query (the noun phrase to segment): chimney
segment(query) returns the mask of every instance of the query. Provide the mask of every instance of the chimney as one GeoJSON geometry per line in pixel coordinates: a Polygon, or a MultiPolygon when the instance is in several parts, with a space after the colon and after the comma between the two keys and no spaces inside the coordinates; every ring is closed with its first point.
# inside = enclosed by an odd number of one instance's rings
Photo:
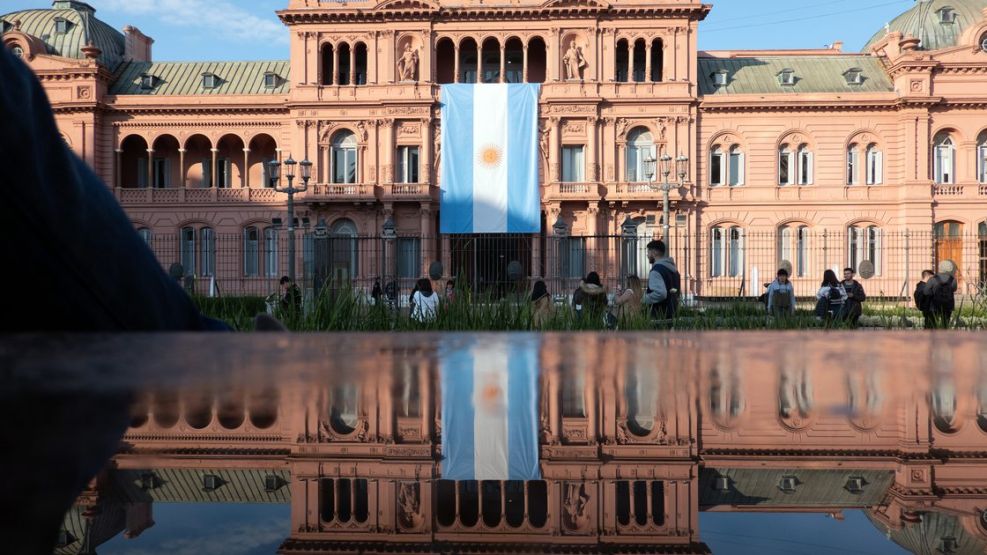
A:
{"type": "Polygon", "coordinates": [[[831,49],[836,51],[838,52],[842,52],[843,45],[843,41],[841,41],[837,40],[832,44],[831,49]]]}
{"type": "Polygon", "coordinates": [[[152,62],[151,45],[154,43],[153,39],[145,35],[138,29],[132,26],[128,26],[123,29],[125,37],[125,44],[124,61],[152,62]]]}

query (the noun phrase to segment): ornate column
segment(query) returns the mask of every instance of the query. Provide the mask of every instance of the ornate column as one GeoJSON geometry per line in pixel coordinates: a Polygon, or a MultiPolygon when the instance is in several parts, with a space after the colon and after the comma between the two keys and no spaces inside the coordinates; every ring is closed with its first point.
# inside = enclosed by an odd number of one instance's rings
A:
{"type": "Polygon", "coordinates": [[[459,83],[460,77],[460,55],[459,44],[458,42],[454,44],[454,78],[453,83],[459,83]]]}
{"type": "Polygon", "coordinates": [[[249,157],[250,149],[245,146],[243,150],[244,156],[244,162],[241,183],[241,188],[250,188],[249,179],[249,157]]]}
{"type": "Polygon", "coordinates": [[[587,132],[586,181],[591,182],[599,182],[598,173],[599,162],[597,158],[597,125],[599,120],[596,116],[587,117],[587,132]]]}
{"type": "Polygon", "coordinates": [[[185,165],[185,157],[186,149],[182,148],[178,148],[179,156],[179,163],[181,186],[183,188],[187,188],[187,171],[185,165]]]}
{"type": "Polygon", "coordinates": [[[383,132],[383,137],[379,138],[378,143],[382,155],[381,158],[383,169],[381,178],[384,183],[390,184],[394,182],[394,176],[393,167],[395,143],[394,130],[395,120],[391,118],[387,118],[379,121],[383,132]]]}
{"type": "Polygon", "coordinates": [[[216,180],[217,176],[217,168],[218,148],[211,148],[211,152],[210,177],[210,186],[213,188],[220,188],[216,180]]]}
{"type": "Polygon", "coordinates": [[[500,57],[499,72],[499,76],[498,83],[505,83],[505,64],[506,42],[500,42],[500,57]]]}
{"type": "Polygon", "coordinates": [[[122,156],[123,150],[118,148],[115,151],[114,181],[115,188],[122,188],[121,177],[121,172],[122,156]]]}
{"type": "Polygon", "coordinates": [[[522,79],[523,83],[528,83],[528,45],[526,41],[523,45],[522,73],[522,79]]]}
{"type": "Polygon", "coordinates": [[[644,82],[650,82],[652,73],[651,71],[652,65],[652,49],[650,44],[646,40],[645,47],[645,71],[644,82]]]}
{"type": "Polygon", "coordinates": [[[432,243],[435,239],[432,229],[432,208],[430,202],[422,202],[420,205],[420,223],[422,268],[421,269],[422,275],[428,275],[428,267],[431,261],[433,255],[432,243]]]}
{"type": "Polygon", "coordinates": [[[431,122],[426,118],[421,120],[421,155],[419,158],[419,182],[431,184],[432,181],[429,169],[431,168],[432,150],[433,136],[431,122]]]}
{"type": "Polygon", "coordinates": [[[636,47],[636,42],[629,38],[628,41],[628,82],[635,82],[634,74],[633,73],[635,58],[634,54],[636,47]]]}
{"type": "Polygon", "coordinates": [[[561,132],[560,125],[561,121],[559,117],[549,117],[550,130],[549,145],[550,152],[548,153],[549,167],[549,182],[555,183],[559,181],[560,177],[560,156],[561,132]]]}
{"type": "Polygon", "coordinates": [[[148,159],[147,157],[146,182],[148,188],[154,188],[153,175],[153,156],[154,152],[153,148],[148,148],[147,151],[148,159]]]}
{"type": "Polygon", "coordinates": [[[559,38],[560,30],[558,27],[551,27],[548,39],[546,46],[547,50],[546,62],[548,66],[546,69],[546,81],[556,81],[560,80],[560,76],[559,72],[560,68],[560,42],[559,38]]]}
{"type": "Polygon", "coordinates": [[[482,42],[477,44],[477,54],[478,52],[476,72],[477,74],[476,79],[476,83],[478,84],[483,82],[482,68],[483,66],[483,53],[482,42]]]}
{"type": "Polygon", "coordinates": [[[333,56],[332,66],[332,74],[331,85],[338,85],[339,63],[339,59],[338,44],[333,45],[333,51],[332,58],[333,56]]]}
{"type": "Polygon", "coordinates": [[[355,78],[356,73],[355,60],[355,45],[351,45],[349,52],[349,64],[348,85],[356,85],[355,78]]]}
{"type": "Polygon", "coordinates": [[[670,41],[663,42],[663,51],[664,67],[669,76],[668,81],[673,81],[678,80],[677,59],[676,51],[679,39],[679,28],[675,26],[670,41]]]}

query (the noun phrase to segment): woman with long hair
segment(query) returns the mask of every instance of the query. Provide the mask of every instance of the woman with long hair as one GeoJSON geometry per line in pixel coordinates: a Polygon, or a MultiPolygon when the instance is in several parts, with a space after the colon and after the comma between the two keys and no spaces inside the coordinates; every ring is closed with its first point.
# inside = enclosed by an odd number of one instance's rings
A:
{"type": "Polygon", "coordinates": [[[538,329],[542,328],[553,316],[554,309],[551,297],[543,280],[537,280],[534,284],[530,299],[532,306],[532,327],[538,329]]]}
{"type": "Polygon", "coordinates": [[[642,299],[644,294],[642,285],[640,279],[635,275],[628,275],[626,278],[626,287],[615,300],[615,303],[618,308],[618,314],[621,319],[633,318],[640,315],[642,299]]]}
{"type": "Polygon", "coordinates": [[[574,292],[572,300],[573,307],[576,313],[577,319],[582,319],[584,315],[588,315],[592,321],[596,321],[603,313],[607,306],[608,301],[607,296],[607,290],[602,284],[599,276],[595,271],[589,273],[574,292]]]}
{"type": "Polygon", "coordinates": [[[433,292],[431,281],[427,278],[420,278],[416,283],[414,292],[411,301],[411,317],[415,320],[421,323],[427,323],[434,320],[438,311],[439,301],[439,295],[433,292]]]}
{"type": "Polygon", "coordinates": [[[841,284],[834,271],[829,269],[824,272],[823,280],[817,293],[816,320],[829,320],[834,318],[841,314],[843,305],[846,301],[848,296],[842,284],[841,284]]]}

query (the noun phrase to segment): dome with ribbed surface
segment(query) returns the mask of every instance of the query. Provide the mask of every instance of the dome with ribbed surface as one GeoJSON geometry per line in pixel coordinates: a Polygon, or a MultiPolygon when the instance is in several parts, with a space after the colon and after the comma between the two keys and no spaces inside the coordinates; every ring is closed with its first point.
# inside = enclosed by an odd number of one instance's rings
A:
{"type": "MultiPolygon", "coordinates": [[[[910,552],[920,555],[938,555],[944,553],[959,555],[982,555],[987,549],[987,543],[971,534],[966,530],[956,516],[939,512],[921,512],[921,522],[909,525],[897,530],[887,531],[889,539],[910,552]]],[[[885,531],[884,525],[877,521],[870,512],[865,512],[866,517],[880,530],[885,531]]]]}
{"type": "Polygon", "coordinates": [[[936,50],[956,46],[960,37],[966,29],[984,19],[983,9],[987,7],[987,0],[917,0],[914,6],[894,19],[872,37],[863,49],[866,53],[889,32],[900,32],[906,36],[912,36],[921,39],[920,50],[936,50]]]}
{"type": "Polygon", "coordinates": [[[5,32],[16,28],[23,33],[36,37],[44,43],[49,54],[71,58],[84,59],[85,55],[81,50],[90,42],[102,51],[97,61],[109,69],[114,69],[123,58],[125,45],[124,35],[107,24],[95,17],[95,9],[83,2],[71,0],[56,0],[50,9],[23,10],[0,16],[5,32]],[[59,29],[58,20],[64,20],[64,28],[59,29]]]}

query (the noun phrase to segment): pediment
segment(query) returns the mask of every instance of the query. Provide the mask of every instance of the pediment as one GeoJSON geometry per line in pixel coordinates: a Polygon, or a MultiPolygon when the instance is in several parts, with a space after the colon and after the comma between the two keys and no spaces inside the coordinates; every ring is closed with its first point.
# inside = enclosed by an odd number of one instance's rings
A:
{"type": "Polygon", "coordinates": [[[385,0],[374,7],[374,11],[399,11],[403,10],[426,11],[438,11],[440,7],[437,2],[426,0],[385,0]]]}
{"type": "Polygon", "coordinates": [[[544,8],[561,8],[565,9],[582,8],[609,9],[610,5],[604,1],[598,0],[548,0],[541,6],[544,8]]]}

